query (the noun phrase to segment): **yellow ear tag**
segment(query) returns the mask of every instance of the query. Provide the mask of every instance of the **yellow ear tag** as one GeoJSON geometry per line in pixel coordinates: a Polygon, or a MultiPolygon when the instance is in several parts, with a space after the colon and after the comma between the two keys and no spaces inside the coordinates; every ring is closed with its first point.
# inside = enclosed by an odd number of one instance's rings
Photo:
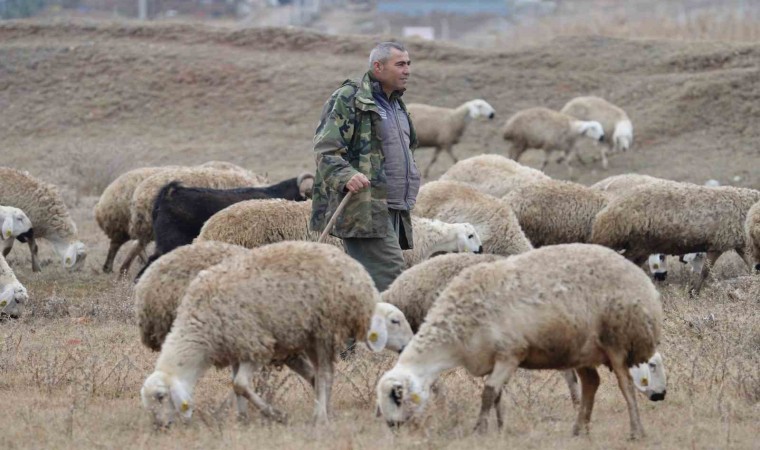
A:
{"type": "Polygon", "coordinates": [[[470,248],[469,247],[465,247],[464,249],[464,253],[468,253],[470,252],[470,248]]]}
{"type": "Polygon", "coordinates": [[[377,342],[377,341],[379,337],[377,332],[371,332],[368,338],[369,341],[374,343],[377,342]]]}
{"type": "Polygon", "coordinates": [[[648,386],[648,378],[644,377],[641,380],[641,385],[645,387],[648,386]]]}
{"type": "Polygon", "coordinates": [[[412,403],[419,405],[421,402],[421,398],[418,394],[414,393],[412,393],[410,397],[412,403]]]}
{"type": "Polygon", "coordinates": [[[4,301],[0,302],[0,307],[5,307],[7,305],[7,301],[3,300],[4,301]]]}
{"type": "Polygon", "coordinates": [[[183,401],[180,408],[183,413],[188,411],[189,409],[189,404],[187,401],[183,401]]]}
{"type": "Polygon", "coordinates": [[[7,230],[6,233],[6,237],[10,237],[12,233],[12,231],[11,230],[7,230]]]}
{"type": "Polygon", "coordinates": [[[653,264],[653,268],[656,270],[659,269],[659,264],[653,264]]]}
{"type": "Polygon", "coordinates": [[[71,263],[71,259],[72,258],[68,257],[66,259],[66,264],[70,264],[71,263]]]}

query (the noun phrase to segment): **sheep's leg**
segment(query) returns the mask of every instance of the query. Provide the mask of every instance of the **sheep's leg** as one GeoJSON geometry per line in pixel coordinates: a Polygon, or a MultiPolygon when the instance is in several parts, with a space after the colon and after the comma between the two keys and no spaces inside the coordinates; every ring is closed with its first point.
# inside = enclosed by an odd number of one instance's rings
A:
{"type": "Polygon", "coordinates": [[[113,270],[113,263],[115,259],[116,255],[121,247],[125,243],[129,240],[117,239],[111,239],[107,256],[106,260],[103,266],[103,273],[111,273],[113,270]]]}
{"type": "Polygon", "coordinates": [[[27,241],[30,250],[32,263],[32,268],[33,272],[40,272],[41,268],[39,263],[38,252],[38,247],[34,238],[35,237],[29,237],[27,241]]]}
{"type": "Polygon", "coordinates": [[[588,435],[591,415],[593,407],[595,394],[600,384],[600,379],[598,373],[595,368],[578,368],[577,373],[582,385],[582,397],[576,422],[573,428],[573,435],[578,436],[581,432],[588,435]]]}
{"type": "Polygon", "coordinates": [[[544,150],[543,153],[543,160],[540,169],[542,171],[544,171],[546,166],[547,166],[549,158],[549,151],[544,150]]]}
{"type": "Polygon", "coordinates": [[[453,153],[453,148],[452,146],[449,146],[445,147],[445,151],[446,151],[453,161],[455,163],[459,162],[458,161],[458,159],[453,153]]]}
{"type": "Polygon", "coordinates": [[[329,404],[333,379],[333,353],[330,349],[323,345],[318,345],[315,349],[310,352],[310,356],[314,365],[316,375],[315,384],[315,388],[316,400],[314,416],[315,422],[323,424],[328,422],[329,404]]]}
{"type": "MultiPolygon", "coordinates": [[[[246,398],[242,395],[235,393],[236,405],[237,410],[238,414],[238,419],[242,422],[248,422],[248,407],[246,398]]],[[[239,364],[235,363],[232,367],[232,380],[234,384],[236,378],[239,371],[239,364]]]]}
{"type": "Polygon", "coordinates": [[[304,379],[314,390],[315,386],[315,373],[314,368],[310,361],[304,355],[300,354],[299,355],[291,357],[285,360],[284,364],[304,379]]]}
{"type": "Polygon", "coordinates": [[[574,370],[571,369],[562,371],[562,375],[566,382],[568,386],[570,393],[572,403],[576,408],[580,403],[580,398],[581,396],[580,387],[578,383],[578,379],[574,370]]]}
{"type": "Polygon", "coordinates": [[[137,256],[140,252],[144,251],[145,247],[147,244],[142,242],[138,240],[130,250],[125,260],[122,264],[119,271],[123,274],[129,271],[131,265],[133,261],[137,256]]]}
{"type": "Polygon", "coordinates": [[[703,264],[702,269],[694,286],[690,291],[690,295],[696,295],[700,292],[702,285],[708,276],[712,268],[722,253],[720,252],[711,251],[706,253],[706,258],[703,264]]]}
{"type": "Polygon", "coordinates": [[[499,399],[501,390],[504,384],[508,381],[518,368],[519,363],[515,360],[510,359],[505,361],[496,361],[494,368],[487,378],[482,395],[481,411],[474,431],[482,433],[487,432],[487,421],[490,410],[496,406],[499,399]]]}
{"type": "Polygon", "coordinates": [[[255,393],[251,387],[250,381],[255,371],[259,369],[258,365],[249,362],[240,364],[233,381],[233,388],[236,395],[241,396],[245,398],[256,406],[264,416],[277,422],[285,424],[287,420],[287,415],[268,404],[259,395],[255,393]]]}
{"type": "Polygon", "coordinates": [[[142,264],[147,264],[149,261],[150,257],[149,257],[145,248],[144,247],[138,256],[139,259],[142,264]]]}
{"type": "Polygon", "coordinates": [[[8,253],[9,254],[13,247],[15,240],[15,238],[9,238],[4,240],[3,241],[3,248],[2,253],[3,257],[7,257],[8,253]]]}
{"type": "Polygon", "coordinates": [[[501,402],[503,391],[504,390],[500,388],[494,401],[494,407],[496,414],[497,426],[500,431],[503,427],[504,420],[503,419],[503,406],[501,402]]]}
{"type": "Polygon", "coordinates": [[[602,166],[604,170],[608,169],[607,148],[606,146],[602,145],[601,144],[600,153],[602,162],[602,166]]]}
{"type": "MultiPolygon", "coordinates": [[[[625,364],[622,356],[616,356],[610,358],[612,369],[617,377],[619,388],[625,399],[629,413],[631,432],[630,438],[635,440],[644,437],[645,434],[640,419],[635,396],[634,387],[629,370],[625,364]]],[[[590,408],[588,413],[590,417],[590,408]]]]}
{"type": "Polygon", "coordinates": [[[441,149],[437,147],[434,149],[434,153],[431,160],[427,166],[423,174],[424,177],[427,178],[429,174],[429,172],[431,168],[437,160],[438,156],[441,151],[441,149]]]}

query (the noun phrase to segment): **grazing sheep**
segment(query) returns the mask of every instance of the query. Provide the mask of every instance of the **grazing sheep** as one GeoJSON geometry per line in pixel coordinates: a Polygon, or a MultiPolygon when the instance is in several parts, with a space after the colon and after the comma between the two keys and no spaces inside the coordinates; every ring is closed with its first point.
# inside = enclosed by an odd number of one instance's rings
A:
{"type": "Polygon", "coordinates": [[[250,381],[252,373],[265,365],[305,354],[311,362],[315,373],[315,418],[319,421],[327,421],[335,355],[349,338],[366,339],[373,352],[386,348],[400,352],[413,336],[408,324],[396,308],[382,302],[370,276],[357,261],[330,245],[291,241],[264,246],[239,257],[234,257],[200,273],[187,289],[178,311],[174,326],[164,342],[155,370],[146,380],[141,391],[143,406],[152,412],[157,425],[168,426],[177,414],[187,421],[192,413],[192,392],[197,380],[212,365],[219,367],[232,365],[237,367],[233,383],[235,393],[252,402],[266,416],[284,422],[285,415],[268,404],[251,389],[250,381]],[[388,320],[385,311],[389,308],[399,313],[388,320]]]}
{"type": "Polygon", "coordinates": [[[408,104],[407,109],[413,121],[420,147],[435,147],[435,152],[423,175],[427,177],[432,166],[436,161],[440,153],[445,150],[456,164],[457,160],[452,151],[452,146],[458,143],[468,122],[482,117],[493,119],[495,115],[495,111],[488,103],[481,99],[477,99],[466,102],[455,109],[419,104],[408,104]]]}
{"type": "Polygon", "coordinates": [[[642,266],[652,252],[679,255],[696,252],[707,252],[707,260],[693,291],[698,292],[710,268],[721,254],[730,250],[736,250],[741,256],[746,248],[745,223],[748,211],[760,198],[760,191],[750,189],[730,187],[707,187],[683,183],[678,185],[655,183],[633,188],[629,194],[612,200],[596,217],[593,226],[591,242],[624,252],[624,257],[642,266]]]}
{"type": "Polygon", "coordinates": [[[504,258],[500,255],[488,254],[476,254],[460,253],[443,255],[427,260],[404,271],[393,282],[381,295],[382,301],[395,305],[403,312],[414,333],[418,331],[435,300],[453,278],[466,268],[484,262],[491,262],[504,258]]]}
{"type": "Polygon", "coordinates": [[[585,243],[589,240],[594,219],[597,213],[606,206],[607,201],[604,195],[583,185],[566,181],[548,179],[530,184],[514,190],[502,198],[509,204],[526,236],[534,247],[567,243],[585,243]]]}
{"type": "Polygon", "coordinates": [[[101,229],[110,240],[109,251],[102,270],[106,273],[112,272],[114,259],[121,246],[133,238],[129,234],[130,204],[134,191],[140,183],[151,176],[166,170],[179,168],[179,166],[167,166],[165,167],[145,167],[131,170],[121,175],[108,185],[101,195],[94,209],[95,219],[101,229]]]}
{"type": "Polygon", "coordinates": [[[133,260],[147,245],[153,238],[152,216],[153,206],[159,191],[167,184],[174,181],[180,182],[187,186],[226,189],[244,187],[254,187],[258,185],[258,179],[236,171],[194,167],[187,167],[161,171],[145,179],[136,187],[131,200],[130,205],[129,236],[138,240],[138,245],[132,249],[120,268],[121,273],[128,271],[133,260]]]}
{"type": "Polygon", "coordinates": [[[745,231],[747,243],[747,249],[746,258],[750,269],[754,268],[754,270],[760,272],[760,202],[753,205],[748,212],[745,224],[745,231]]]}
{"type": "MultiPolygon", "coordinates": [[[[629,368],[648,361],[654,354],[659,343],[663,313],[658,292],[643,272],[610,249],[588,244],[566,244],[546,247],[494,262],[480,264],[466,269],[449,284],[432,307],[422,327],[402,353],[395,367],[383,375],[377,386],[377,403],[389,425],[400,425],[420,413],[428,400],[430,386],[443,371],[462,365],[474,376],[488,375],[482,395],[482,403],[476,429],[485,431],[489,412],[499,402],[501,389],[518,368],[576,370],[582,385],[582,399],[573,433],[587,432],[599,377],[595,367],[604,364],[612,369],[628,406],[632,438],[642,437],[644,433],[639,416],[629,368]]],[[[665,394],[663,390],[651,399],[662,400],[665,394]]],[[[497,407],[497,420],[500,428],[503,420],[497,407]]]]}
{"type": "Polygon", "coordinates": [[[0,256],[0,318],[7,317],[16,318],[20,317],[22,305],[28,300],[27,290],[19,281],[12,270],[8,265],[4,257],[0,256]]]}
{"type": "Polygon", "coordinates": [[[12,240],[29,232],[32,228],[32,224],[29,218],[21,209],[10,206],[0,206],[0,241],[3,241],[3,246],[5,247],[6,243],[4,241],[10,240],[12,245],[12,240]]]}
{"type": "Polygon", "coordinates": [[[608,169],[607,148],[615,152],[627,151],[633,143],[633,126],[627,114],[619,107],[599,97],[591,96],[577,97],[570,101],[559,111],[580,120],[597,121],[602,125],[606,139],[606,145],[600,146],[603,169],[608,169]]]}
{"type": "Polygon", "coordinates": [[[469,223],[474,226],[483,243],[483,252],[507,256],[524,252],[532,248],[531,244],[521,229],[516,217],[508,203],[502,200],[480,192],[474,188],[462,183],[450,181],[433,181],[422,186],[418,194],[414,213],[419,216],[451,222],[469,223]]]}
{"type": "MultiPolygon", "coordinates": [[[[38,250],[36,239],[43,238],[50,242],[65,268],[74,269],[81,267],[87,255],[85,244],[77,239],[77,227],[72,219],[57,187],[42,181],[33,177],[27,172],[5,167],[0,167],[0,204],[15,207],[23,210],[31,221],[33,227],[33,231],[26,240],[30,248],[33,271],[37,272],[41,270],[38,258],[38,250]]],[[[5,243],[3,251],[4,257],[12,249],[13,240],[5,243]]]]}
{"type": "Polygon", "coordinates": [[[551,179],[541,171],[520,164],[515,161],[500,155],[490,154],[483,154],[459,161],[447,170],[438,180],[445,181],[455,181],[467,184],[484,193],[500,198],[517,188],[537,181],[551,179]]]}
{"type": "Polygon", "coordinates": [[[577,156],[575,147],[578,137],[585,136],[602,142],[605,136],[601,123],[595,121],[582,121],[562,113],[541,107],[537,107],[520,111],[511,117],[506,123],[502,130],[503,138],[511,143],[510,156],[513,160],[518,161],[520,156],[528,149],[540,149],[544,151],[544,159],[541,167],[542,171],[547,163],[549,153],[554,150],[563,152],[569,175],[572,176],[571,155],[577,156]]]}
{"type": "MultiPolygon", "coordinates": [[[[207,220],[200,232],[198,240],[212,240],[229,243],[251,248],[285,240],[318,241],[320,233],[308,230],[308,219],[311,213],[311,201],[300,203],[279,200],[251,200],[237,203],[224,209],[207,220]]],[[[410,267],[437,253],[444,252],[481,252],[482,248],[480,237],[473,226],[467,223],[449,223],[416,217],[412,217],[412,225],[414,232],[414,248],[402,251],[406,266],[410,267]]],[[[343,249],[342,240],[328,235],[326,243],[343,249]]]]}
{"type": "Polygon", "coordinates": [[[160,190],[154,203],[152,215],[153,233],[155,240],[155,251],[137,276],[138,279],[144,270],[157,258],[177,247],[191,243],[198,235],[205,221],[219,211],[231,205],[245,200],[278,198],[297,201],[304,201],[310,198],[314,179],[313,175],[305,173],[298,176],[269,186],[259,187],[248,187],[232,189],[216,189],[197,187],[185,187],[176,182],[169,183],[160,190]]]}

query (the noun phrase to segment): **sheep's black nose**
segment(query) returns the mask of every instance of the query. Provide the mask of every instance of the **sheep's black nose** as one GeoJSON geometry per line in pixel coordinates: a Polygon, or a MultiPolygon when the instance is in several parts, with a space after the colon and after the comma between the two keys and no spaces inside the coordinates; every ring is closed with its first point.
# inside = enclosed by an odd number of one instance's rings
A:
{"type": "Polygon", "coordinates": [[[490,113],[488,117],[489,119],[493,119],[495,116],[496,115],[492,112],[493,113],[490,113]]]}
{"type": "Polygon", "coordinates": [[[386,422],[389,427],[393,429],[398,429],[401,427],[402,423],[403,422],[397,421],[388,420],[386,422]]]}
{"type": "Polygon", "coordinates": [[[654,279],[657,281],[665,281],[667,277],[668,272],[659,272],[654,274],[654,279]]]}
{"type": "Polygon", "coordinates": [[[483,253],[483,246],[481,245],[475,253],[479,254],[483,253]]]}
{"type": "Polygon", "coordinates": [[[666,391],[661,392],[663,393],[654,393],[650,398],[651,401],[660,401],[664,400],[666,395],[666,391]]]}
{"type": "Polygon", "coordinates": [[[759,263],[755,265],[755,270],[760,272],[760,263],[759,263]]]}
{"type": "Polygon", "coordinates": [[[605,136],[603,135],[599,137],[599,142],[604,142],[605,138],[605,136]]]}

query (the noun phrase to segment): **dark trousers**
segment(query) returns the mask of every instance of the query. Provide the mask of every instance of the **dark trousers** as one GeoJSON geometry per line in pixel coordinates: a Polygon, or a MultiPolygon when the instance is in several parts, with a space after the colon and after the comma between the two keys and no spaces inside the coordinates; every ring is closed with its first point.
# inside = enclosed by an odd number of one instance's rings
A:
{"type": "Polygon", "coordinates": [[[394,210],[389,210],[387,233],[383,238],[349,238],[343,239],[344,248],[349,255],[361,263],[370,274],[377,288],[381,292],[385,290],[405,268],[402,252],[399,242],[399,235],[401,224],[399,212],[394,210]]]}

